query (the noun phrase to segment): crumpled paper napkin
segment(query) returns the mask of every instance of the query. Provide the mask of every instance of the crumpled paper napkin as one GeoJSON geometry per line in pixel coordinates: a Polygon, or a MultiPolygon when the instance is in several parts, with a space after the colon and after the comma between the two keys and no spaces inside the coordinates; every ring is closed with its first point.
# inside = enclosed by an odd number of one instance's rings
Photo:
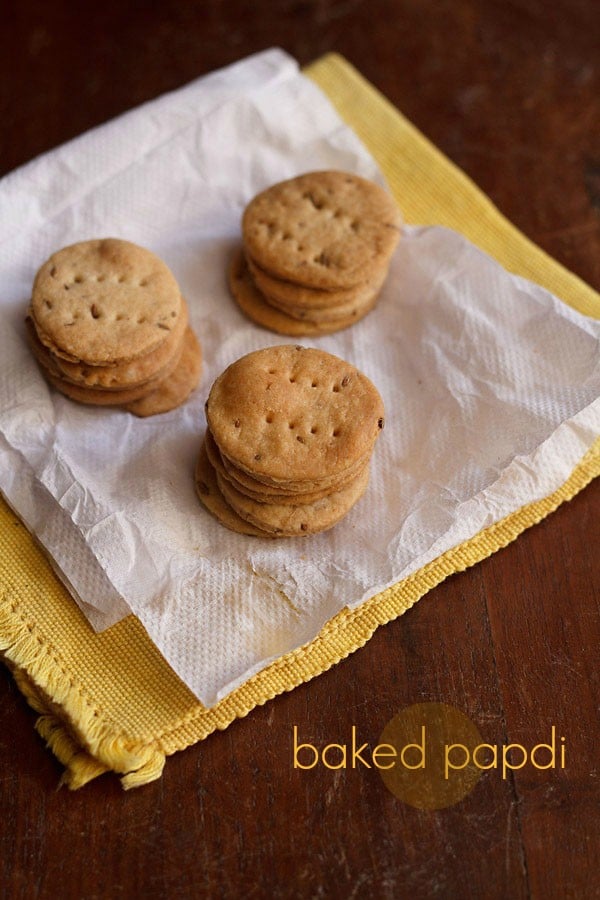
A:
{"type": "Polygon", "coordinates": [[[313,638],[323,624],[345,605],[354,606],[530,501],[544,497],[561,485],[600,432],[600,323],[582,317],[540,287],[509,274],[460,235],[440,227],[406,228],[378,306],[365,320],[336,335],[302,341],[351,360],[376,383],[386,404],[386,426],[375,447],[369,491],[347,518],[330,532],[298,540],[255,540],[228,532],[206,513],[195,498],[192,472],[205,427],[203,405],[212,381],[230,362],[253,349],[286,341],[246,320],[227,294],[224,270],[239,239],[240,214],[248,199],[268,184],[314,168],[342,168],[380,180],[374,161],[323,96],[286,54],[273,49],[217,72],[114,120],[5,177],[0,194],[0,263],[4,283],[0,308],[0,489],[47,550],[56,569],[95,628],[101,629],[134,611],[172,667],[206,706],[215,702],[271,660],[313,638]],[[123,412],[79,406],[48,388],[25,346],[23,320],[35,271],[53,250],[73,241],[113,235],[138,242],[162,256],[178,278],[204,351],[205,369],[201,387],[183,408],[143,421],[123,412]]]}

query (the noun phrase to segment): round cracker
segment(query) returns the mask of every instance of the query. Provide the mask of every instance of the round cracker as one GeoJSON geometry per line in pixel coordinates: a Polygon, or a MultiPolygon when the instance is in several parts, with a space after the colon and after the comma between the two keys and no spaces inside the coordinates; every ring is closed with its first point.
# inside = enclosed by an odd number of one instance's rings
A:
{"type": "Polygon", "coordinates": [[[343,519],[367,489],[369,474],[368,465],[355,480],[343,489],[312,502],[296,505],[258,502],[244,495],[216,472],[217,483],[223,497],[230,507],[244,520],[257,527],[274,534],[285,536],[299,536],[313,534],[327,530],[343,519]]]}
{"type": "Polygon", "coordinates": [[[123,240],[108,238],[87,241],[68,246],[53,254],[37,273],[33,286],[31,309],[40,340],[56,354],[75,362],[80,361],[96,365],[117,363],[147,354],[164,342],[173,328],[181,307],[181,296],[176,280],[164,262],[148,250],[123,240]]]}
{"type": "Polygon", "coordinates": [[[183,342],[181,341],[169,363],[161,372],[141,384],[120,389],[105,389],[97,387],[88,387],[74,383],[66,379],[58,367],[56,357],[39,340],[30,319],[26,319],[27,330],[26,334],[29,345],[44,376],[50,384],[70,399],[89,405],[102,406],[116,406],[139,399],[158,387],[163,379],[173,371],[178,363],[183,349],[183,342]]]}
{"type": "Polygon", "coordinates": [[[257,288],[275,305],[314,311],[329,309],[343,309],[353,305],[362,305],[381,289],[387,275],[387,267],[377,272],[371,279],[349,289],[329,290],[310,288],[294,283],[275,278],[265,271],[250,257],[246,256],[247,264],[257,288]]]}
{"type": "Polygon", "coordinates": [[[320,171],[307,173],[274,185],[257,195],[246,207],[242,220],[243,241],[248,254],[266,272],[280,279],[314,288],[335,290],[351,288],[363,282],[388,264],[399,239],[401,222],[399,211],[391,195],[374,183],[351,173],[335,171],[320,171]]]}
{"type": "Polygon", "coordinates": [[[260,480],[283,484],[309,484],[317,490],[328,479],[340,477],[370,453],[383,423],[383,403],[377,389],[365,375],[344,360],[318,349],[291,345],[281,345],[252,352],[233,363],[217,378],[210,391],[206,406],[207,421],[215,441],[223,456],[239,468],[260,480]]]}
{"type": "Polygon", "coordinates": [[[177,364],[171,373],[161,381],[157,387],[136,401],[126,404],[124,408],[139,417],[146,417],[167,412],[181,405],[198,385],[201,376],[202,366],[202,352],[198,341],[192,329],[188,327],[184,335],[181,355],[177,364]]]}
{"type": "Polygon", "coordinates": [[[217,473],[241,493],[259,502],[266,503],[278,503],[288,505],[298,505],[312,502],[321,499],[334,491],[343,488],[361,472],[370,460],[361,461],[361,466],[348,477],[322,488],[315,490],[309,488],[305,490],[300,486],[294,485],[294,490],[278,488],[258,481],[235,467],[228,461],[224,461],[208,428],[205,435],[205,444],[208,457],[211,464],[217,473]]]}
{"type": "Polygon", "coordinates": [[[316,493],[323,495],[340,488],[356,477],[368,462],[373,448],[369,448],[365,455],[352,465],[340,472],[335,472],[328,476],[319,476],[316,480],[294,481],[285,481],[274,479],[264,475],[253,475],[236,466],[234,462],[218,451],[227,474],[231,477],[236,485],[240,482],[243,492],[248,488],[252,491],[259,493],[263,491],[271,495],[275,498],[316,493]]]}
{"type": "Polygon", "coordinates": [[[282,303],[278,300],[263,293],[263,297],[269,305],[287,316],[300,321],[309,321],[318,326],[335,325],[339,328],[339,323],[352,320],[351,324],[361,320],[374,306],[378,297],[377,293],[373,292],[361,303],[355,301],[335,307],[319,309],[315,308],[308,310],[302,307],[293,307],[282,303]]]}
{"type": "Polygon", "coordinates": [[[81,362],[75,363],[67,361],[59,357],[54,357],[57,368],[63,377],[67,380],[88,388],[111,390],[120,390],[146,383],[150,379],[166,376],[174,367],[175,357],[180,355],[182,342],[188,323],[188,312],[186,304],[182,297],[182,306],[173,328],[163,342],[153,350],[142,356],[109,366],[87,365],[81,362]]]}
{"type": "Polygon", "coordinates": [[[82,404],[93,406],[122,406],[140,399],[153,390],[160,384],[160,379],[154,379],[145,384],[123,390],[105,390],[82,387],[69,382],[47,369],[43,369],[43,373],[50,384],[68,398],[82,404]]]}
{"type": "Polygon", "coordinates": [[[256,323],[276,333],[294,337],[315,336],[330,334],[351,326],[365,316],[374,305],[375,300],[366,308],[351,315],[333,321],[317,322],[307,319],[299,320],[272,306],[256,287],[248,270],[243,253],[239,251],[232,260],[229,271],[229,284],[232,295],[243,312],[256,323]]]}

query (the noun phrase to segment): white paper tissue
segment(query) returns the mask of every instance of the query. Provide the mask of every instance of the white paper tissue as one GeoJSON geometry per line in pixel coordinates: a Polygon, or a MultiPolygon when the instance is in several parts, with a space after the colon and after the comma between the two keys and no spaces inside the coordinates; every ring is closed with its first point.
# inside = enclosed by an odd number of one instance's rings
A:
{"type": "Polygon", "coordinates": [[[205,512],[194,495],[193,468],[204,430],[203,404],[213,380],[235,358],[260,347],[286,341],[246,320],[228,296],[225,273],[228,257],[238,241],[241,209],[259,189],[284,178],[316,168],[348,169],[380,181],[375,163],[323,96],[286,55],[276,50],[255,56],[154,101],[30,163],[3,180],[0,195],[0,262],[3,280],[0,338],[0,489],[45,547],[94,628],[104,628],[132,609],[176,672],[207,706],[271,660],[309,640],[343,605],[356,605],[522,505],[551,493],[563,482],[600,432],[600,324],[582,317],[537,286],[511,275],[457,234],[441,228],[406,228],[377,309],[354,327],[336,335],[302,341],[350,360],[374,380],[386,404],[386,427],[376,446],[368,494],[341,524],[328,533],[299,540],[264,541],[229,533],[205,512]],[[162,255],[179,281],[205,356],[202,386],[183,408],[142,421],[124,412],[78,406],[48,388],[25,346],[23,319],[35,271],[51,252],[71,242],[100,236],[123,236],[162,255]]]}

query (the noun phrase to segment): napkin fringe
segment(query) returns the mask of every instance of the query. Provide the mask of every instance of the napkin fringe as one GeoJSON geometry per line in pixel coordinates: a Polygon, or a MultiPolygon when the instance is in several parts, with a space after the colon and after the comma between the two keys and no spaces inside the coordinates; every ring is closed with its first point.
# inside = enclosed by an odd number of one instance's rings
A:
{"type": "Polygon", "coordinates": [[[66,770],[60,782],[74,791],[110,769],[120,775],[123,788],[127,790],[160,779],[167,755],[204,738],[216,729],[224,729],[235,719],[246,715],[255,707],[323,672],[366,643],[377,627],[395,619],[449,575],[466,569],[510,543],[526,529],[542,520],[562,503],[571,499],[600,473],[600,437],[584,456],[567,481],[551,495],[524,507],[460,545],[453,548],[412,575],[353,610],[346,609],[329,621],[312,642],[281,657],[210,709],[196,708],[170,731],[158,731],[153,741],[133,740],[125,736],[104,710],[98,710],[76,678],[69,671],[57,650],[21,612],[17,591],[8,588],[0,594],[0,654],[11,670],[18,687],[31,707],[40,714],[35,726],[37,731],[66,770]]]}
{"type": "Polygon", "coordinates": [[[35,625],[26,621],[19,613],[19,602],[6,591],[0,597],[0,656],[9,667],[17,685],[27,702],[39,715],[35,724],[36,730],[57,759],[66,768],[59,783],[74,791],[100,775],[111,770],[121,775],[121,784],[125,790],[159,779],[165,764],[165,753],[154,746],[134,742],[119,735],[115,736],[114,725],[98,712],[85,696],[74,679],[55,657],[51,648],[37,632],[35,625]]]}

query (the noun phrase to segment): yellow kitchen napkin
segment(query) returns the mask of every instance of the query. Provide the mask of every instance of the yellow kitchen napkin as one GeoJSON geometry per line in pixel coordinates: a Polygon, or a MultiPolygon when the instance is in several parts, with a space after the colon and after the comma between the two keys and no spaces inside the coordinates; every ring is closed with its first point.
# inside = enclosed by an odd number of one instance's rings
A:
{"type": "MultiPolygon", "coordinates": [[[[327,623],[313,641],[271,663],[210,709],[203,707],[170,668],[133,615],[104,632],[96,635],[52,570],[43,553],[15,515],[0,500],[0,651],[29,703],[39,714],[35,727],[65,767],[64,782],[74,789],[109,769],[119,773],[125,789],[159,778],[167,756],[200,740],[273,697],[319,674],[365,644],[378,626],[396,618],[448,575],[461,571],[500,549],[579,491],[600,472],[600,439],[581,461],[564,485],[549,497],[524,507],[456,548],[451,549],[413,575],[352,610],[344,610],[327,623]]],[[[305,70],[374,155],[409,222],[444,225],[458,230],[511,271],[538,282],[584,314],[600,316],[600,296],[520,234],[466,176],[449,161],[340,56],[328,54],[305,70]]]]}

